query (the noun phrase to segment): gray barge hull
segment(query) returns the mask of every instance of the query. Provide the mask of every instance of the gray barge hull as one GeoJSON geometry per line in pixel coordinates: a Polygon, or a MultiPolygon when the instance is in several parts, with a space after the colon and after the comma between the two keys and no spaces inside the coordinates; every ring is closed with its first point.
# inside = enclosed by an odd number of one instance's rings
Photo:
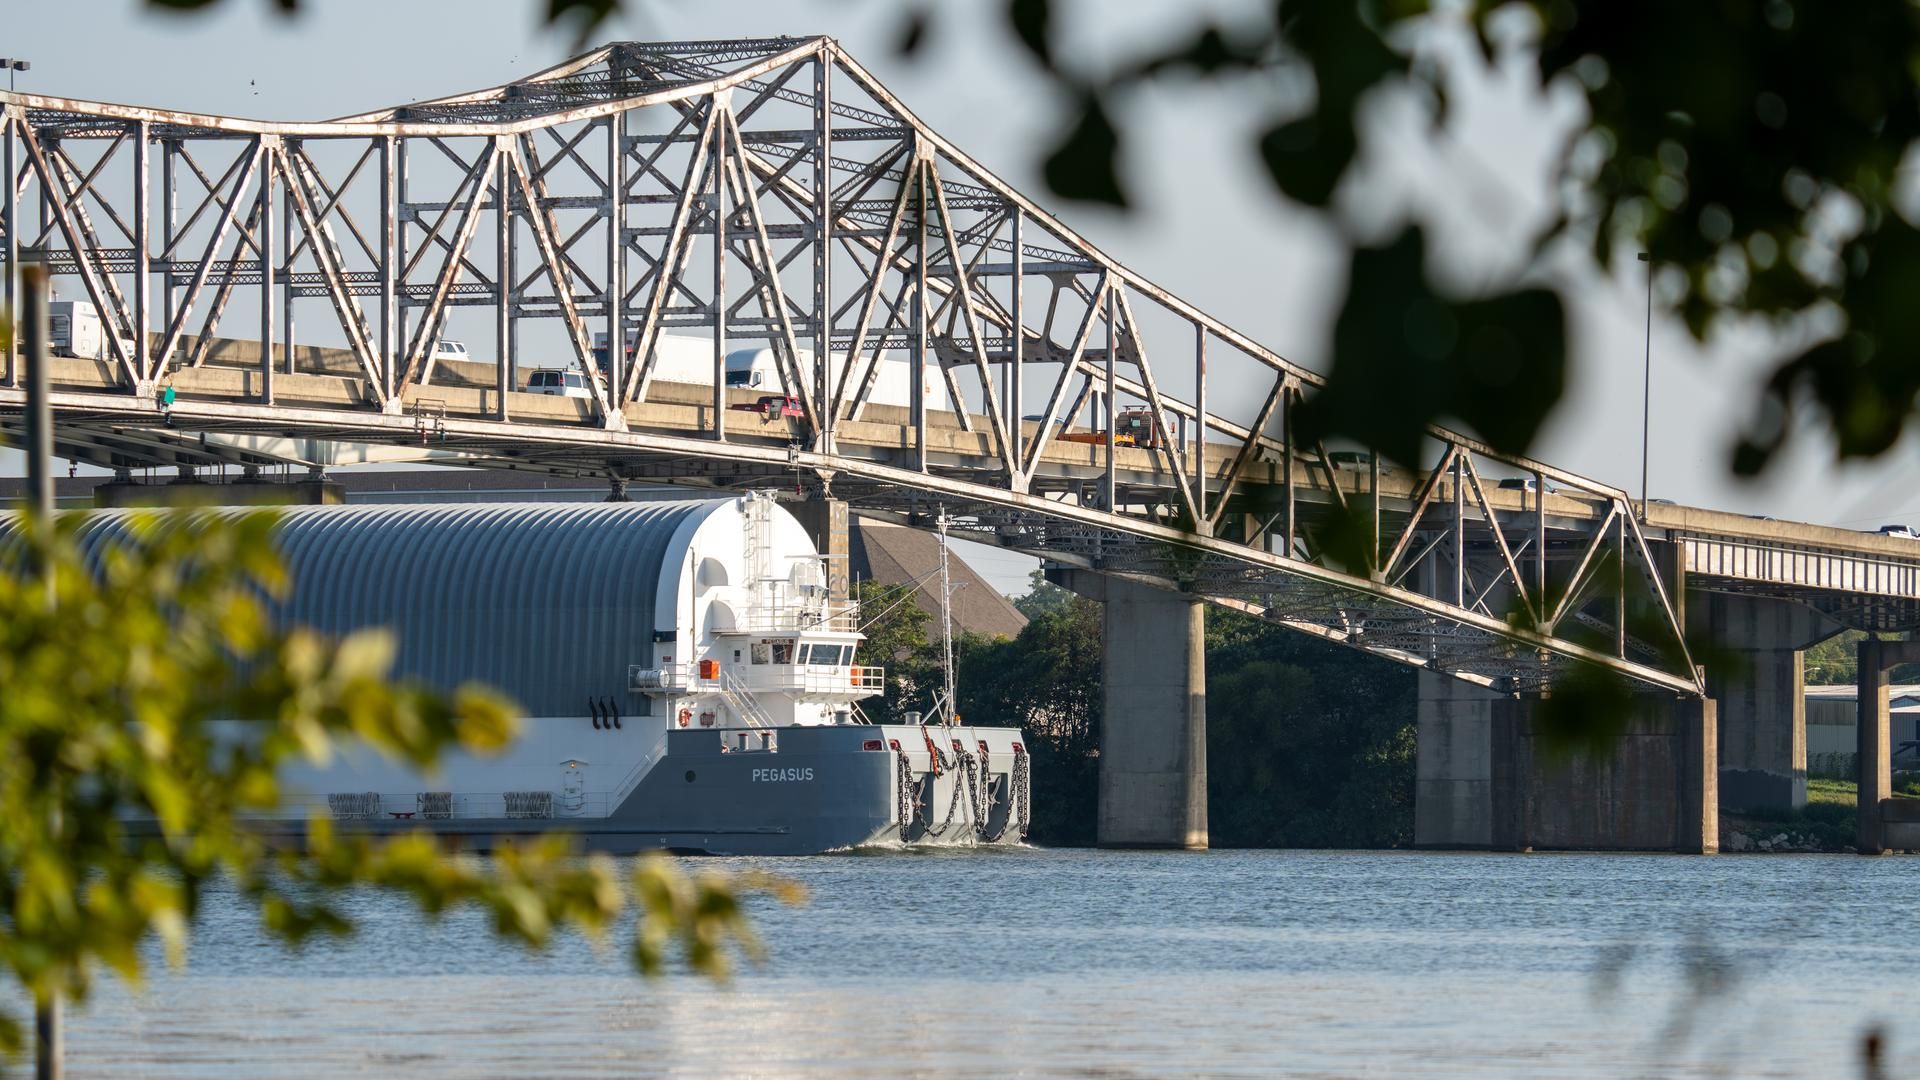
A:
{"type": "MultiPolygon", "coordinates": [[[[1013,845],[1022,842],[1031,818],[1031,772],[1020,730],[1008,728],[861,725],[851,726],[669,731],[664,754],[609,816],[594,818],[420,818],[339,821],[340,830],[376,835],[428,830],[467,850],[485,851],[504,840],[547,834],[576,834],[589,850],[621,854],[658,850],[715,855],[803,855],[874,846],[929,845],[1013,845]]],[[[284,831],[267,824],[264,829],[298,843],[305,825],[286,821],[284,831]]]]}

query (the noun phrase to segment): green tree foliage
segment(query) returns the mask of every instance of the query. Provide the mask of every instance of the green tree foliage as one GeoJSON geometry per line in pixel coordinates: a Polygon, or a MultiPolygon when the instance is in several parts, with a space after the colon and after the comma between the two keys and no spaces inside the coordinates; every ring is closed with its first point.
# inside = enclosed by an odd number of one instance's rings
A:
{"type": "Polygon", "coordinates": [[[1307,637],[1232,611],[1210,608],[1207,617],[1209,828],[1216,846],[1402,847],[1412,842],[1416,699],[1414,671],[1392,662],[1307,637]]]}
{"type": "Polygon", "coordinates": [[[1867,635],[1860,631],[1846,631],[1806,649],[1804,656],[1804,682],[1808,685],[1830,685],[1853,684],[1857,682],[1858,662],[1857,645],[1867,635]]]}
{"type": "Polygon", "coordinates": [[[962,712],[967,722],[987,726],[1016,726],[1024,729],[1041,797],[1034,798],[1033,842],[1051,845],[1091,845],[1095,839],[1099,733],[1103,701],[1101,658],[1102,608],[1063,589],[1060,596],[1051,596],[1036,608],[1017,639],[968,638],[960,655],[958,678],[962,712]]]}
{"type": "Polygon", "coordinates": [[[1030,572],[1028,593],[1013,599],[1014,606],[1029,620],[1039,619],[1044,615],[1067,608],[1073,603],[1074,595],[1071,591],[1047,581],[1043,570],[1037,567],[1030,572]]]}
{"type": "MultiPolygon", "coordinates": [[[[1808,685],[1849,685],[1858,683],[1858,643],[1867,636],[1864,632],[1849,630],[1808,648],[1804,654],[1804,682],[1808,685]]],[[[1894,667],[1889,673],[1890,681],[1897,684],[1920,683],[1920,664],[1902,664],[1894,667]]],[[[1911,635],[1895,634],[1881,636],[1906,637],[1911,635]]]]}
{"type": "Polygon", "coordinates": [[[854,597],[860,606],[862,629],[867,638],[858,652],[863,662],[886,666],[886,690],[881,697],[863,701],[860,708],[876,723],[902,723],[906,711],[927,712],[942,684],[936,626],[931,615],[918,604],[914,586],[903,584],[886,585],[869,580],[857,584],[854,597]]]}
{"type": "MultiPolygon", "coordinates": [[[[403,891],[430,914],[467,904],[489,911],[496,934],[537,948],[566,926],[600,937],[637,906],[640,918],[629,951],[642,971],[657,972],[676,952],[697,970],[724,975],[736,946],[752,954],[757,946],[734,890],[770,889],[795,899],[785,883],[759,878],[686,877],[664,859],[637,860],[627,869],[607,857],[580,857],[560,837],[504,846],[490,859],[449,857],[426,832],[380,840],[336,834],[325,817],[309,821],[305,850],[284,850],[250,827],[249,820],[280,805],[279,767],[292,760],[325,761],[341,741],[356,742],[423,769],[447,751],[497,751],[514,737],[513,707],[481,687],[464,687],[449,696],[387,678],[394,642],[383,632],[357,633],[338,640],[271,626],[265,604],[289,584],[270,542],[270,514],[137,516],[88,563],[75,540],[82,516],[64,515],[51,533],[0,544],[0,807],[0,964],[35,1000],[83,999],[101,967],[137,983],[144,941],[157,937],[179,961],[202,889],[216,876],[235,881],[272,935],[292,942],[353,929],[333,898],[340,889],[371,885],[403,891]],[[230,717],[243,725],[244,738],[221,737],[216,723],[230,717]]],[[[11,1017],[0,1017],[0,1046],[17,1051],[21,1032],[11,1017]]]]}

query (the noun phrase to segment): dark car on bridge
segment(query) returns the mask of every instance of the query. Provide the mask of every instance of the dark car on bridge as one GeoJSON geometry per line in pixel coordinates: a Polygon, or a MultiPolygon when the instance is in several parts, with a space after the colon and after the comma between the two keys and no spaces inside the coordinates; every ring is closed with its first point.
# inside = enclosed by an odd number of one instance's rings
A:
{"type": "Polygon", "coordinates": [[[1544,484],[1545,493],[1551,494],[1556,493],[1560,490],[1558,486],[1550,481],[1538,481],[1532,477],[1511,477],[1500,480],[1498,485],[1499,489],[1513,490],[1534,491],[1539,484],[1544,484]]]}

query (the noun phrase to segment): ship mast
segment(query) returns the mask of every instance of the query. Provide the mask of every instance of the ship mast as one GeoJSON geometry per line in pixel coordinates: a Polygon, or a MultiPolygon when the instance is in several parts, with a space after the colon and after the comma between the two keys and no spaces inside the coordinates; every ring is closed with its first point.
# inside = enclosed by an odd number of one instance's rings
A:
{"type": "Polygon", "coordinates": [[[956,687],[952,645],[951,584],[949,569],[948,527],[950,519],[942,505],[937,519],[940,554],[941,620],[945,715],[947,724],[954,724],[956,717],[956,687]]]}

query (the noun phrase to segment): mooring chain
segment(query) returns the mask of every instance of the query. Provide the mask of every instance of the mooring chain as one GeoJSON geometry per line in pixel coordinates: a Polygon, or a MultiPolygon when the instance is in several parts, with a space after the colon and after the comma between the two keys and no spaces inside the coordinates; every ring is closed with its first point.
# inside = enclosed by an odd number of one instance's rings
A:
{"type": "Polygon", "coordinates": [[[980,801],[978,760],[974,755],[963,751],[960,755],[965,783],[969,813],[972,819],[971,828],[977,838],[982,832],[982,822],[980,816],[980,801]]]}
{"type": "Polygon", "coordinates": [[[1026,754],[1016,754],[1012,773],[1010,797],[1013,807],[1017,808],[1019,837],[1023,842],[1029,833],[1031,822],[1031,769],[1030,760],[1026,754]]]}
{"type": "Polygon", "coordinates": [[[991,775],[987,768],[985,748],[977,759],[969,755],[967,776],[970,810],[973,817],[973,830],[976,837],[984,838],[992,802],[991,775]]]}
{"type": "Polygon", "coordinates": [[[989,838],[988,842],[997,842],[1004,837],[1009,828],[1017,827],[1019,840],[1024,841],[1030,829],[1031,809],[1031,793],[1030,766],[1026,754],[1016,753],[1010,770],[1008,807],[1008,818],[999,831],[989,838]]]}
{"type": "Polygon", "coordinates": [[[914,819],[918,817],[919,802],[914,787],[911,768],[904,752],[896,752],[899,791],[898,802],[899,833],[902,843],[907,842],[909,831],[914,819]]]}
{"type": "Polygon", "coordinates": [[[979,812],[976,821],[976,834],[984,837],[990,820],[994,805],[993,779],[990,766],[990,752],[986,743],[981,740],[979,760],[980,788],[979,812]]]}
{"type": "MultiPolygon", "coordinates": [[[[963,782],[961,776],[955,776],[952,793],[945,819],[937,829],[930,826],[925,835],[935,838],[942,837],[954,822],[963,792],[963,782]]],[[[962,752],[958,752],[954,766],[949,766],[962,772],[969,772],[972,765],[972,757],[962,752]]]]}

